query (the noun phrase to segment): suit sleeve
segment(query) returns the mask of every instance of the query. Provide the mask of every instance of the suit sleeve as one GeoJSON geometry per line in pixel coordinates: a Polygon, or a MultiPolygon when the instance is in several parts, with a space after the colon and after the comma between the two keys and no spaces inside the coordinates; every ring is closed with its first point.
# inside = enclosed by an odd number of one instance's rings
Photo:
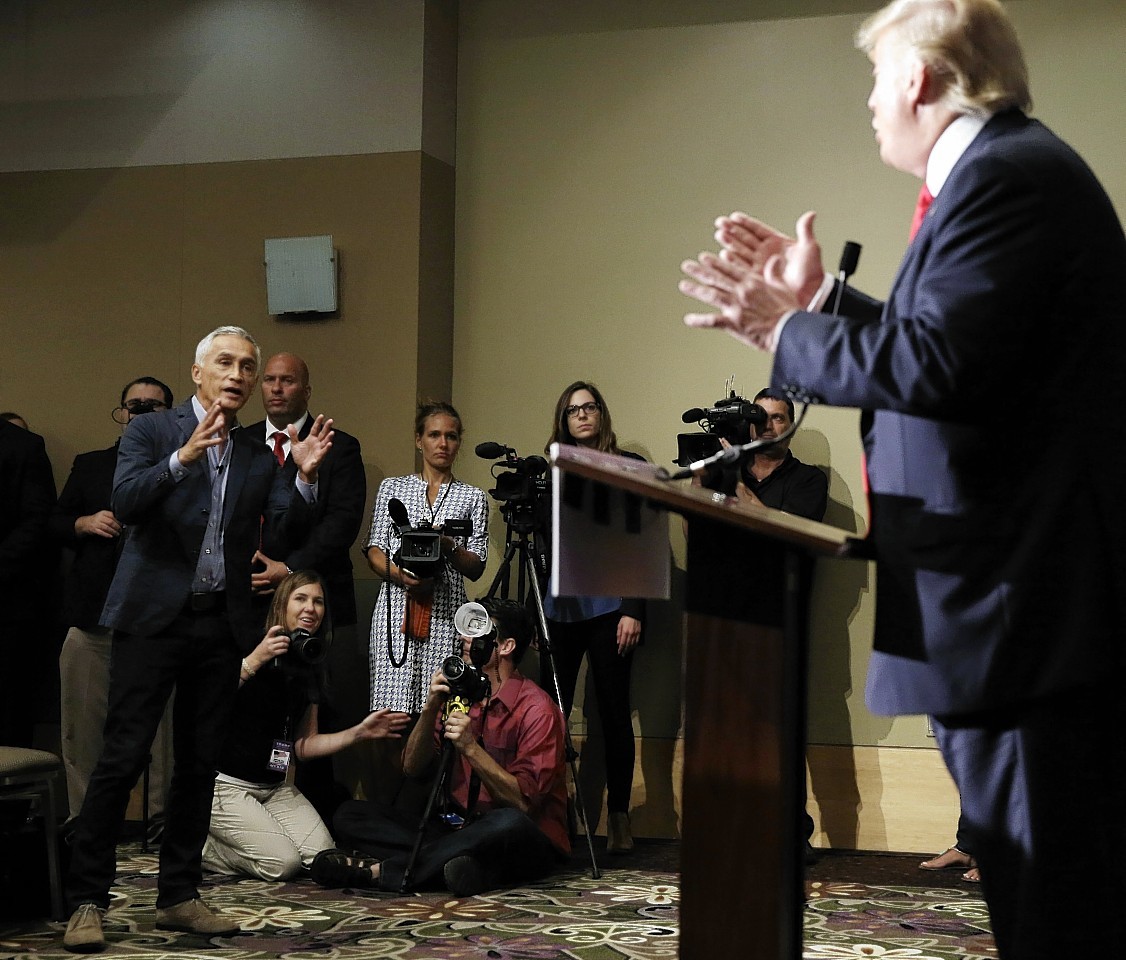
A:
{"type": "Polygon", "coordinates": [[[75,532],[74,525],[78,518],[85,515],[82,491],[82,467],[80,457],[76,457],[70,474],[49,521],[49,529],[52,537],[57,543],[71,547],[79,541],[75,532]]]}
{"type": "MultiPolygon", "coordinates": [[[[168,464],[168,458],[176,447],[172,432],[177,429],[175,420],[162,414],[150,414],[133,419],[124,431],[119,446],[111,499],[111,508],[120,522],[130,524],[142,522],[148,518],[152,509],[160,504],[175,488],[176,484],[168,464]]],[[[189,472],[205,468],[197,462],[188,467],[189,472]]]]}
{"type": "Polygon", "coordinates": [[[23,464],[15,464],[17,480],[14,485],[17,501],[16,522],[0,539],[0,577],[7,581],[27,572],[27,564],[40,555],[51,511],[55,504],[55,489],[52,469],[42,438],[34,434],[28,434],[30,442],[25,444],[27,454],[23,464]]]}
{"type": "Polygon", "coordinates": [[[1052,289],[1054,268],[1046,253],[1051,250],[1045,194],[1018,164],[1000,156],[980,157],[943,188],[941,217],[916,240],[920,248],[909,250],[883,322],[872,322],[870,309],[854,309],[857,317],[799,312],[791,317],[781,334],[772,379],[775,384],[796,384],[834,405],[888,410],[936,419],[959,419],[971,415],[989,400],[995,384],[1021,385],[1028,377],[1028,352],[1050,331],[1035,328],[1035,321],[1048,313],[1042,302],[1052,289]]]}
{"type": "Polygon", "coordinates": [[[349,436],[344,443],[338,442],[342,439],[339,434],[333,448],[331,473],[326,477],[322,467],[321,476],[322,487],[318,499],[317,521],[307,538],[285,558],[291,569],[321,569],[330,560],[349,550],[359,531],[363,519],[366,503],[366,483],[359,442],[349,436]]]}

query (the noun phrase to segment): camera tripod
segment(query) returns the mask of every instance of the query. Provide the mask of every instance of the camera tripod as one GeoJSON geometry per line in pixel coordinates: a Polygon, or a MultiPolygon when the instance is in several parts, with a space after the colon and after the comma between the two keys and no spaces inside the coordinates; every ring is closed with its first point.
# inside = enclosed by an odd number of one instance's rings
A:
{"type": "MultiPolygon", "coordinates": [[[[562,711],[563,703],[543,602],[542,585],[546,580],[546,566],[535,535],[535,523],[517,510],[510,509],[514,504],[502,504],[502,515],[506,523],[506,540],[503,560],[485,595],[491,598],[499,594],[501,599],[509,598],[512,560],[519,555],[519,565],[517,569],[517,600],[522,603],[526,602],[530,585],[541,639],[537,650],[550,673],[556,702],[562,711]]],[[[593,843],[593,833],[588,823],[576,766],[577,755],[570,733],[569,717],[564,716],[565,757],[570,769],[576,814],[585,832],[593,879],[598,879],[602,876],[595,857],[593,843]]]]}

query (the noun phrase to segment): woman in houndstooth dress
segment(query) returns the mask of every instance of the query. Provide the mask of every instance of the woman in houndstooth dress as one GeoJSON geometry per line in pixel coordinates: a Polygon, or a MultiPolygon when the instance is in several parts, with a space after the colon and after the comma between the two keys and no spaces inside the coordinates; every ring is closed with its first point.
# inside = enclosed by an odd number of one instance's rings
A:
{"type": "Polygon", "coordinates": [[[370,638],[371,709],[388,709],[418,715],[426,698],[432,674],[449,654],[462,652],[453,621],[454,612],[467,600],[464,577],[477,581],[484,571],[487,549],[488,507],[484,491],[453,478],[452,469],[461,441],[462,423],[455,409],[445,402],[420,403],[416,423],[415,443],[422,456],[422,474],[388,478],[381,483],[376,498],[366,550],[369,565],[384,580],[373,615],[370,638]],[[443,561],[438,575],[419,580],[400,567],[395,559],[401,539],[388,507],[393,498],[404,504],[411,527],[426,522],[436,527],[453,518],[469,519],[473,531],[466,537],[441,539],[443,561]],[[411,614],[410,635],[404,635],[404,617],[411,614]],[[390,631],[388,627],[388,604],[390,608],[390,631]]]}

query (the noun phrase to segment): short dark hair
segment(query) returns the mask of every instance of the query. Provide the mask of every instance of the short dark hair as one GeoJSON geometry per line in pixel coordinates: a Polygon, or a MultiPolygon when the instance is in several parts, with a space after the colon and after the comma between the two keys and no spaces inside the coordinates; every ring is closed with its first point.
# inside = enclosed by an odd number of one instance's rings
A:
{"type": "Polygon", "coordinates": [[[173,405],[173,395],[171,389],[165,384],[154,377],[142,376],[131,381],[125,385],[121,392],[121,406],[125,406],[126,396],[131,387],[135,385],[148,385],[157,387],[162,390],[164,397],[164,403],[167,408],[171,409],[173,405]]]}
{"type": "Polygon", "coordinates": [[[754,398],[755,402],[764,398],[784,402],[787,406],[789,418],[792,424],[795,419],[795,406],[793,400],[785,393],[779,389],[771,387],[766,387],[759,391],[754,398]]]}
{"type": "Polygon", "coordinates": [[[518,664],[531,643],[534,631],[532,619],[527,609],[515,600],[486,597],[479,601],[495,624],[498,632],[497,642],[510,637],[515,641],[515,647],[512,658],[514,664],[518,664]]]}

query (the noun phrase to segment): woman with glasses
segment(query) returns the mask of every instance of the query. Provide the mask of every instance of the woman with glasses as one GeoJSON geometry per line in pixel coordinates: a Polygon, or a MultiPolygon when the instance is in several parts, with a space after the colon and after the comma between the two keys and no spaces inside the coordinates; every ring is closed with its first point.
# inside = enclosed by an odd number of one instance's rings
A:
{"type": "MultiPolygon", "coordinates": [[[[577,678],[584,654],[588,660],[604,736],[607,770],[608,852],[626,853],[633,848],[629,812],[635,757],[634,735],[630,699],[630,683],[633,652],[641,637],[645,606],[643,600],[611,597],[544,597],[552,643],[552,650],[565,715],[571,714],[577,678]]],[[[545,450],[557,442],[642,459],[637,455],[619,449],[606,402],[595,384],[579,380],[564,389],[556,405],[552,433],[545,450]]]]}
{"type": "MultiPolygon", "coordinates": [[[[371,710],[386,708],[418,716],[425,702],[432,676],[446,657],[462,649],[453,621],[454,612],[467,601],[464,580],[477,581],[484,573],[488,540],[488,507],[485,492],[457,479],[452,472],[462,440],[462,421],[456,409],[447,402],[425,401],[418,406],[413,437],[421,464],[419,472],[382,481],[374,503],[370,532],[365,547],[369,567],[384,581],[375,608],[370,632],[371,710]],[[468,521],[472,528],[466,536],[440,536],[440,559],[426,570],[400,558],[404,530],[424,526],[439,529],[451,521],[468,521]]],[[[397,757],[372,756],[378,770],[374,786],[381,801],[390,802],[397,757]]]]}

